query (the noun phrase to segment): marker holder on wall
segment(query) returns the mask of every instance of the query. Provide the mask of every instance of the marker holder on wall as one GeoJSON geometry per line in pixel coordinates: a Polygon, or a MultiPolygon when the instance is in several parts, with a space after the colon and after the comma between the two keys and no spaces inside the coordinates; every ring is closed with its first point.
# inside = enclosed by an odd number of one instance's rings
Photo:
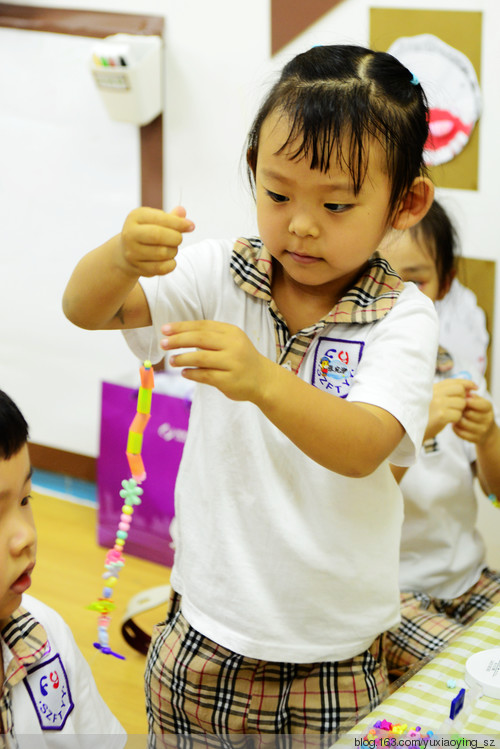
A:
{"type": "Polygon", "coordinates": [[[112,119],[141,126],[150,123],[162,110],[161,72],[162,64],[162,39],[158,36],[148,36],[120,34],[107,37],[94,46],[90,65],[93,76],[109,115],[112,119]]]}

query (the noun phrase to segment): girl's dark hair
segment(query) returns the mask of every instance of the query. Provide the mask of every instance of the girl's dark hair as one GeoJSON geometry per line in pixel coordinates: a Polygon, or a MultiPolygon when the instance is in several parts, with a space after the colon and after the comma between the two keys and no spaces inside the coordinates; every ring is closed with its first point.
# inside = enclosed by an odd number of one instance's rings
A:
{"type": "Polygon", "coordinates": [[[289,135],[280,152],[292,146],[291,159],[309,158],[311,168],[327,172],[332,158],[350,173],[356,195],[361,188],[366,172],[370,137],[378,140],[386,152],[387,170],[391,183],[389,211],[391,216],[416,177],[426,172],[423,160],[423,150],[428,134],[428,106],[422,87],[413,81],[412,73],[390,54],[350,45],[316,46],[290,60],[264,101],[250,129],[247,145],[248,176],[254,190],[260,132],[263,123],[272,112],[281,113],[290,123],[289,135]]]}
{"type": "Polygon", "coordinates": [[[13,455],[17,454],[28,440],[28,427],[27,423],[19,409],[9,396],[0,389],[0,459],[9,460],[13,455]]]}
{"type": "Polygon", "coordinates": [[[456,269],[456,260],[460,253],[457,232],[449,216],[438,201],[434,200],[429,210],[422,220],[410,229],[410,233],[415,240],[424,244],[435,263],[439,281],[439,287],[441,291],[452,279],[456,269]]]}

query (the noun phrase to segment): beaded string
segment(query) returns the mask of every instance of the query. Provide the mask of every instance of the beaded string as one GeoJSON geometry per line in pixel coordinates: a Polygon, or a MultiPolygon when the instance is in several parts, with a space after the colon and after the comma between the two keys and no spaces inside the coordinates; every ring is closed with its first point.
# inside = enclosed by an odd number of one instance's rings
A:
{"type": "Polygon", "coordinates": [[[125,656],[113,651],[109,646],[109,634],[108,630],[111,619],[111,613],[115,607],[112,597],[120,572],[125,563],[122,552],[127,539],[135,506],[141,505],[141,496],[144,490],[138,485],[145,480],[146,474],[141,453],[144,431],[150,418],[151,405],[154,386],[154,371],[150,360],[145,360],[140,369],[141,384],[138,394],[136,413],[129,429],[126,451],[131,477],[121,482],[120,498],[124,499],[114,545],[106,554],[103,573],[104,585],[101,596],[87,607],[99,613],[97,633],[98,641],[93,643],[94,647],[103,653],[124,660],[125,656]]]}

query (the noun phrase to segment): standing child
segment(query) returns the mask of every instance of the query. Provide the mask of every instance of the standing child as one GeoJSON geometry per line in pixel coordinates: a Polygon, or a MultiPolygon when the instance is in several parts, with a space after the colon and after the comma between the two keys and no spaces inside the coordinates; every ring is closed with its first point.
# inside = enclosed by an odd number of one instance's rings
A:
{"type": "Polygon", "coordinates": [[[387,459],[406,465],[413,461],[424,432],[437,344],[437,325],[434,307],[414,286],[406,288],[375,251],[389,227],[406,228],[420,220],[432,202],[433,186],[423,173],[422,152],[427,135],[427,110],[423,91],[410,72],[390,55],[352,46],[324,46],[311,49],[288,63],[257,114],[248,139],[248,167],[255,193],[260,238],[202,242],[177,252],[183,234],[195,228],[180,206],[170,213],[143,207],[129,214],[121,233],[82,258],[65,291],[64,310],[71,321],[85,328],[123,329],[133,351],[143,359],[153,345],[153,360],[180,348],[192,349],[169,357],[196,384],[188,434],[176,487],[177,544],[171,579],[174,594],[167,620],[155,629],[149,655],[145,685],[151,733],[333,733],[353,721],[360,710],[377,704],[387,685],[380,635],[399,620],[397,571],[402,502],[387,459]]]}
{"type": "Polygon", "coordinates": [[[31,583],[31,576],[36,560],[36,533],[31,506],[31,469],[27,442],[29,429],[18,408],[4,392],[0,391],[0,672],[1,679],[0,700],[0,747],[81,749],[95,745],[97,739],[99,746],[118,749],[126,744],[126,733],[100,697],[89,666],[78,648],[68,627],[56,612],[41,602],[25,594],[31,583]]]}
{"type": "MultiPolygon", "coordinates": [[[[394,473],[401,482],[405,505],[405,517],[402,534],[400,571],[402,620],[398,629],[389,633],[387,655],[389,669],[395,674],[403,673],[409,666],[438,650],[495,603],[500,602],[500,575],[486,568],[484,542],[477,529],[477,504],[473,480],[477,476],[486,495],[500,496],[500,432],[484,379],[477,369],[478,359],[475,347],[471,346],[469,352],[440,349],[424,444],[417,462],[407,470],[394,466],[394,473]]],[[[421,223],[405,232],[383,250],[385,256],[405,281],[414,281],[433,302],[445,298],[455,275],[456,231],[439,202],[435,201],[421,223]]],[[[455,331],[457,341],[460,331],[455,331]]]]}

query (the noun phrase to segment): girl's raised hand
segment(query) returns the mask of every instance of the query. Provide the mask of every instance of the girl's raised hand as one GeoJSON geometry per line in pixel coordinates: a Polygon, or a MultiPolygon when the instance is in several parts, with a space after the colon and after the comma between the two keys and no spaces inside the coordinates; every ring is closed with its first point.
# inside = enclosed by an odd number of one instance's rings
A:
{"type": "Polygon", "coordinates": [[[183,207],[179,206],[168,213],[161,210],[147,207],[140,207],[131,211],[124,224],[120,237],[121,259],[124,269],[132,275],[148,276],[165,275],[173,271],[176,265],[175,257],[183,238],[183,233],[194,231],[195,226],[192,221],[186,218],[186,212],[183,207]]]}
{"type": "Polygon", "coordinates": [[[168,361],[173,367],[185,368],[182,373],[184,377],[193,381],[215,387],[232,400],[258,402],[267,377],[272,375],[272,369],[277,365],[258,352],[246,334],[238,327],[233,324],[204,320],[171,323],[162,327],[162,333],[166,336],[160,343],[165,351],[188,348],[194,350],[171,356],[168,361]]]}

